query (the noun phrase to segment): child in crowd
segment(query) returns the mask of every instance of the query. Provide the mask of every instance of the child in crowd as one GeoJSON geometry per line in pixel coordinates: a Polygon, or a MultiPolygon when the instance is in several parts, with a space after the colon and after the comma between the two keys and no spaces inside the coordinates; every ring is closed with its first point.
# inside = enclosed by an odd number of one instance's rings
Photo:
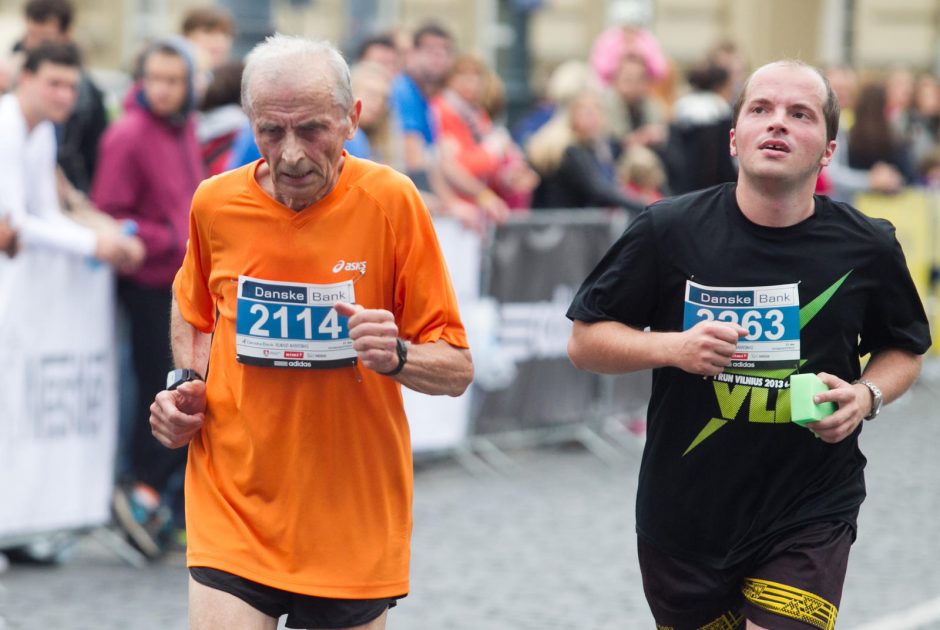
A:
{"type": "Polygon", "coordinates": [[[642,145],[636,144],[630,146],[621,157],[618,163],[617,175],[621,185],[629,196],[637,198],[647,204],[651,204],[663,198],[663,191],[666,180],[665,171],[659,158],[652,150],[642,145]]]}

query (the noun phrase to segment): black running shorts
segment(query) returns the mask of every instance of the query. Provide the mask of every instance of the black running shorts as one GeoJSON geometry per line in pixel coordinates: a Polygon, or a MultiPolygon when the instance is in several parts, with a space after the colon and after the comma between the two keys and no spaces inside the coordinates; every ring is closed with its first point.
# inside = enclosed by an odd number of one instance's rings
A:
{"type": "Polygon", "coordinates": [[[771,543],[764,552],[752,559],[728,569],[720,570],[678,559],[660,552],[642,540],[638,540],[638,553],[645,594],[658,628],[662,630],[732,630],[743,627],[746,619],[764,627],[782,630],[833,629],[840,604],[850,547],[854,540],[854,530],[846,523],[814,523],[786,534],[771,543]]]}
{"type": "Polygon", "coordinates": [[[365,624],[375,620],[387,609],[396,606],[398,598],[367,599],[363,600],[325,598],[298,594],[266,586],[217,569],[205,567],[190,567],[190,574],[195,581],[205,586],[231,594],[268,616],[276,618],[287,614],[286,624],[287,628],[315,628],[320,629],[347,628],[365,624]]]}

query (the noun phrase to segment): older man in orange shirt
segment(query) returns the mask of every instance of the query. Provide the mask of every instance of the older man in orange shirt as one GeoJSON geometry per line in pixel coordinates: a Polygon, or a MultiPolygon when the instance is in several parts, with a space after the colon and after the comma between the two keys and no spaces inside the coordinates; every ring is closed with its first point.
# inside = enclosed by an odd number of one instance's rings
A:
{"type": "Polygon", "coordinates": [[[153,434],[167,447],[190,445],[186,485],[191,626],[197,630],[234,627],[275,629],[278,617],[286,614],[288,628],[385,628],[386,610],[407,593],[411,520],[412,470],[409,431],[402,404],[400,385],[429,394],[460,395],[472,379],[472,366],[455,299],[427,209],[411,181],[392,169],[346,155],[342,144],[355,132],[362,103],[352,98],[348,68],[336,50],[326,44],[277,35],[249,54],[243,78],[243,104],[250,117],[262,159],[203,183],[193,200],[188,251],[175,283],[171,325],[176,369],[150,409],[153,434]]]}

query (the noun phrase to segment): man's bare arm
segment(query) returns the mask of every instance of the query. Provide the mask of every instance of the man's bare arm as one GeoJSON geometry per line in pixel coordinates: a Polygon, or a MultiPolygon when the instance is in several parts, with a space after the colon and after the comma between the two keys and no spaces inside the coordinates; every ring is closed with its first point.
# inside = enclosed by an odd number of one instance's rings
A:
{"type": "MultiPolygon", "coordinates": [[[[188,444],[204,425],[207,402],[205,382],[198,380],[183,383],[173,391],[165,390],[159,392],[150,408],[150,424],[153,435],[163,445],[170,448],[178,448],[188,444]]],[[[194,369],[205,377],[208,362],[208,357],[211,337],[195,328],[182,317],[175,296],[171,306],[170,321],[171,344],[176,367],[194,369]]]]}
{"type": "Polygon", "coordinates": [[[175,296],[172,302],[170,328],[171,344],[175,366],[192,369],[205,376],[208,365],[211,335],[201,332],[184,319],[179,309],[175,296]]]}
{"type": "Polygon", "coordinates": [[[568,354],[574,365],[580,369],[603,374],[618,374],[660,367],[673,366],[693,374],[717,376],[729,364],[738,339],[746,334],[746,330],[739,326],[725,322],[703,321],[688,330],[680,332],[644,332],[618,322],[610,321],[587,322],[575,321],[568,345],[568,354]]]}
{"type": "MultiPolygon", "coordinates": [[[[863,373],[863,377],[878,386],[882,393],[884,404],[894,401],[910,388],[920,374],[923,361],[923,357],[904,350],[894,349],[887,349],[872,356],[863,373]]],[[[863,415],[868,415],[871,409],[870,400],[863,415]]],[[[870,391],[863,385],[857,385],[858,388],[865,387],[865,394],[870,397],[870,391]]]]}
{"type": "Polygon", "coordinates": [[[409,344],[408,359],[404,368],[395,378],[403,385],[413,390],[430,395],[440,395],[459,396],[466,390],[473,378],[473,367],[470,353],[467,349],[453,347],[444,341],[440,340],[432,343],[418,344],[409,344]]]}
{"type": "MultiPolygon", "coordinates": [[[[873,401],[871,391],[864,384],[851,384],[834,375],[820,372],[819,377],[830,389],[816,396],[816,402],[835,402],[838,407],[836,412],[820,421],[806,425],[827,443],[836,443],[848,437],[871,411],[873,401]]],[[[872,356],[863,374],[863,378],[873,383],[881,390],[884,405],[898,398],[913,384],[920,372],[923,357],[901,349],[887,349],[872,356]]]]}
{"type": "MultiPolygon", "coordinates": [[[[399,373],[387,376],[397,380],[406,387],[425,394],[458,396],[466,390],[473,378],[472,360],[468,350],[454,347],[442,340],[420,344],[408,344],[407,359],[403,368],[399,373]]],[[[398,327],[391,312],[383,309],[366,309],[358,304],[338,303],[334,306],[339,314],[348,317],[349,334],[361,365],[366,368],[382,374],[394,371],[400,365],[397,349],[398,327]]]]}

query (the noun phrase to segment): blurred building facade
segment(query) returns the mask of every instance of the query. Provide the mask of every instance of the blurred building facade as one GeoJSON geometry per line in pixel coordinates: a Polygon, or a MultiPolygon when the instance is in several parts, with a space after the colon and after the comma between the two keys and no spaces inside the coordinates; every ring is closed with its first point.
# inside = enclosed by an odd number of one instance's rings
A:
{"type": "MultiPolygon", "coordinates": [[[[940,53],[940,3],[936,0],[479,0],[470,3],[463,0],[218,0],[214,3],[230,7],[242,26],[241,50],[270,30],[330,39],[349,51],[364,35],[394,27],[411,28],[427,20],[438,21],[455,33],[460,48],[475,52],[504,71],[522,62],[536,82],[562,60],[586,57],[594,37],[619,16],[639,16],[659,38],[666,53],[681,66],[701,57],[711,47],[722,40],[735,42],[754,65],[779,57],[798,57],[814,63],[849,62],[863,68],[884,68],[897,65],[938,71],[940,53]],[[519,46],[520,31],[524,38],[524,48],[519,46]]],[[[143,43],[157,36],[177,31],[184,11],[209,0],[74,0],[77,7],[76,37],[83,46],[90,66],[126,70],[143,43]]],[[[0,0],[0,45],[11,46],[22,27],[22,1],[0,0]]]]}

